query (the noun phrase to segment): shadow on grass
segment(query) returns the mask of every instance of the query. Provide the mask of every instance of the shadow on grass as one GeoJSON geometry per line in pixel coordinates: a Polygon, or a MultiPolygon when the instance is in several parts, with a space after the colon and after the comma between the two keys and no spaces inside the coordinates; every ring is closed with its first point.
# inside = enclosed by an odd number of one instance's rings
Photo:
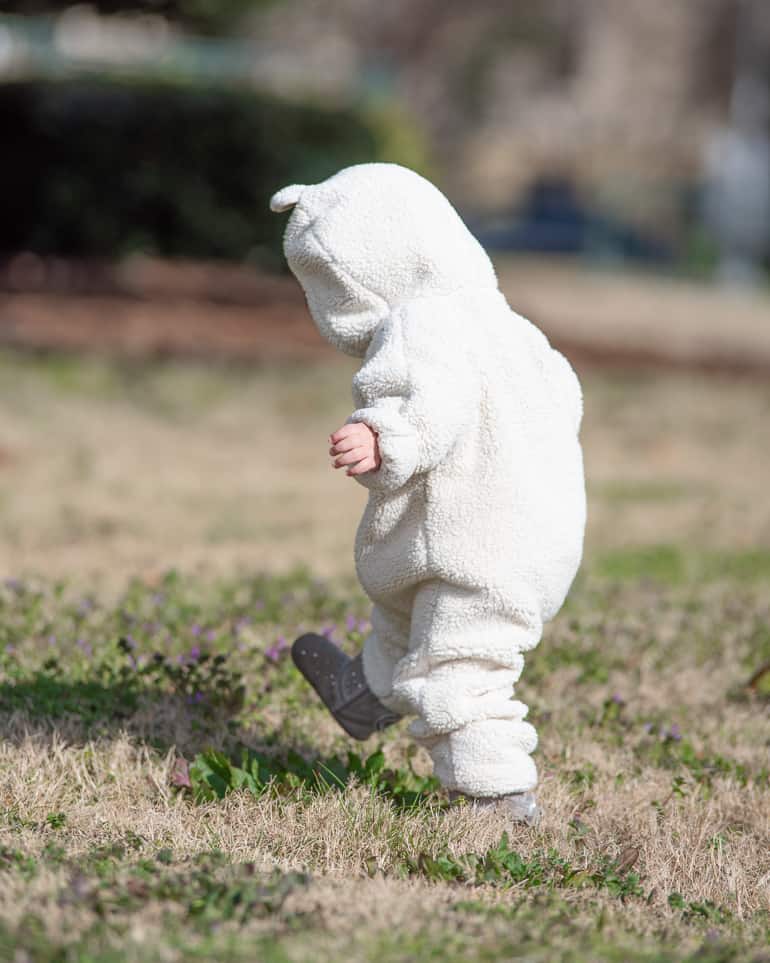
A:
{"type": "MultiPolygon", "coordinates": [[[[42,669],[25,679],[0,684],[0,713],[22,712],[30,718],[38,720],[55,720],[74,716],[86,726],[112,721],[119,726],[137,710],[141,698],[154,695],[151,690],[142,692],[130,681],[90,679],[73,680],[56,677],[42,669]]],[[[153,693],[156,698],[162,698],[162,692],[153,693]]]]}
{"type": "MultiPolygon", "coordinates": [[[[285,790],[327,782],[340,786],[346,784],[351,775],[361,777],[367,761],[351,753],[344,764],[337,756],[319,757],[318,747],[278,729],[267,729],[257,724],[244,724],[239,717],[243,699],[240,692],[200,692],[202,700],[133,677],[68,679],[40,669],[22,680],[0,683],[0,728],[4,742],[17,746],[30,739],[45,746],[63,745],[82,747],[95,740],[110,740],[126,736],[163,754],[175,748],[184,772],[193,771],[197,798],[222,796],[233,789],[245,788],[259,794],[270,781],[277,781],[285,790]]],[[[173,784],[192,789],[193,785],[185,780],[173,784]]]]}
{"type": "MultiPolygon", "coordinates": [[[[96,677],[77,679],[60,678],[41,670],[20,680],[0,683],[0,729],[6,742],[20,743],[32,735],[35,739],[78,746],[96,739],[108,739],[126,735],[164,753],[173,747],[188,756],[213,746],[219,748],[255,741],[255,733],[242,730],[236,718],[241,705],[214,698],[199,702],[193,696],[169,691],[161,686],[120,678],[107,679],[96,677]]],[[[270,733],[256,740],[261,746],[271,741],[270,733]]]]}
{"type": "Polygon", "coordinates": [[[179,755],[171,782],[178,788],[188,790],[197,802],[219,800],[232,791],[244,790],[258,797],[270,787],[280,793],[320,793],[344,789],[354,780],[389,798],[398,808],[408,808],[434,800],[440,785],[434,777],[419,776],[411,767],[388,768],[382,750],[373,746],[369,754],[347,751],[340,755],[319,755],[318,748],[278,731],[243,728],[238,719],[239,699],[206,703],[130,678],[66,680],[42,669],[21,680],[0,684],[0,723],[5,741],[18,745],[31,738],[45,746],[61,745],[82,746],[93,740],[115,738],[126,735],[164,753],[174,748],[179,755]]]}
{"type": "Polygon", "coordinates": [[[40,729],[60,732],[70,744],[123,733],[138,737],[160,750],[178,746],[189,752],[207,745],[222,745],[238,735],[238,717],[243,707],[245,688],[240,673],[227,668],[227,657],[198,650],[194,657],[171,659],[157,652],[139,662],[135,659],[130,641],[121,638],[116,652],[82,670],[53,657],[35,669],[24,669],[14,663],[8,663],[6,677],[0,684],[0,714],[5,715],[4,735],[18,731],[22,720],[40,729]]]}

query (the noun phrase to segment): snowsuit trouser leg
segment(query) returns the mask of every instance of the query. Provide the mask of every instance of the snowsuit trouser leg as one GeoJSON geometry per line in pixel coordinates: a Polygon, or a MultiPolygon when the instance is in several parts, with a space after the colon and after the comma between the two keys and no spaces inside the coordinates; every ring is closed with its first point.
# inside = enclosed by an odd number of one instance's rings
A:
{"type": "Polygon", "coordinates": [[[528,707],[511,697],[524,665],[523,653],[538,643],[542,629],[541,622],[528,607],[505,606],[493,593],[462,588],[437,579],[417,585],[412,600],[410,619],[404,599],[397,609],[376,604],[372,616],[373,631],[364,647],[364,668],[369,685],[382,702],[401,714],[417,716],[409,731],[430,751],[436,774],[446,788],[474,796],[496,796],[533,789],[537,782],[537,772],[530,754],[538,744],[535,730],[525,719],[528,707]]]}

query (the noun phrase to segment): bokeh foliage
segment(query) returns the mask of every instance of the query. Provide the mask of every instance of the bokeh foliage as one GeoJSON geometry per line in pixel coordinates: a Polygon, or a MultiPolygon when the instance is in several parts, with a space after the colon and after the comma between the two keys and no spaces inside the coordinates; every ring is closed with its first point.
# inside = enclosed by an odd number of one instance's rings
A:
{"type": "Polygon", "coordinates": [[[382,159],[399,160],[407,146],[407,163],[415,164],[415,141],[402,133],[404,120],[366,113],[354,107],[338,108],[286,102],[243,87],[132,79],[80,78],[62,82],[24,81],[0,86],[0,125],[8,133],[0,159],[0,179],[14,189],[5,193],[0,229],[0,250],[112,258],[138,250],[157,255],[249,260],[278,264],[283,221],[268,210],[269,195],[289,182],[318,182],[348,164],[382,159]]]}
{"type": "MultiPolygon", "coordinates": [[[[178,22],[200,33],[219,33],[230,29],[249,13],[273,4],[277,0],[91,0],[90,6],[102,14],[130,13],[137,14],[157,14],[178,22]]],[[[49,0],[10,0],[2,5],[4,11],[26,15],[51,15],[73,5],[69,2],[57,3],[49,0]]]]}

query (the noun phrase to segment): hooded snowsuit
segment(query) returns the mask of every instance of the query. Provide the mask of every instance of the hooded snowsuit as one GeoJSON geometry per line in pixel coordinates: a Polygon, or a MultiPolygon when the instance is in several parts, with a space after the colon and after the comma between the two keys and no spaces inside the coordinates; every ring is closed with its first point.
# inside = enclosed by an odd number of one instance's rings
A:
{"type": "Polygon", "coordinates": [[[322,336],[345,353],[364,359],[352,382],[355,410],[348,421],[365,423],[378,434],[381,468],[356,477],[369,491],[369,500],[356,537],[356,568],[363,587],[373,602],[372,632],[364,644],[364,671],[370,688],[388,708],[417,717],[410,731],[431,752],[436,774],[446,787],[480,798],[533,789],[538,779],[531,755],[538,737],[526,719],[527,707],[511,697],[523,667],[523,653],[538,644],[544,623],[559,610],[580,563],[585,519],[584,478],[578,434],[582,413],[581,388],[571,367],[535,326],[509,309],[487,256],[444,196],[421,176],[394,164],[366,164],[345,169],[318,185],[287,187],[272,197],[273,211],[293,210],[285,232],[284,250],[322,336]]]}

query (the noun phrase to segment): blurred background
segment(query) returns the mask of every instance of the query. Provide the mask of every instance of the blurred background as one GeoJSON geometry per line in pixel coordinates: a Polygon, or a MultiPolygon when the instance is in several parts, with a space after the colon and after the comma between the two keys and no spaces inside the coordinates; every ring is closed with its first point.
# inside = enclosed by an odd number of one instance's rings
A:
{"type": "Polygon", "coordinates": [[[268,197],[286,183],[319,181],[350,163],[387,159],[416,168],[443,188],[493,257],[510,304],[539,324],[575,364],[587,388],[586,446],[592,504],[589,555],[647,547],[658,552],[770,545],[768,398],[770,344],[770,6],[763,0],[543,0],[538,4],[484,0],[116,0],[74,5],[35,0],[6,0],[0,7],[0,566],[5,571],[119,573],[161,569],[170,564],[243,564],[267,569],[302,562],[323,571],[349,571],[352,530],[364,494],[327,470],[325,438],[347,415],[351,366],[320,341],[280,254],[284,219],[268,212],[268,197]]]}

